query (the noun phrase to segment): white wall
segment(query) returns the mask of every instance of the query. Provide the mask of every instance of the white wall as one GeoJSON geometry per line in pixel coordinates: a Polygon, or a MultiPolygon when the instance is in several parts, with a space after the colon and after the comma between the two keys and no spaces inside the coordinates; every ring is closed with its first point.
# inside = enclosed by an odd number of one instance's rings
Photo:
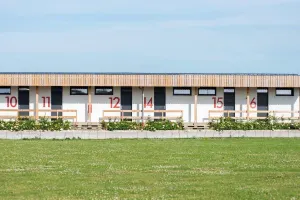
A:
{"type": "MultiPolygon", "coordinates": [[[[43,117],[44,116],[51,116],[51,112],[42,112],[43,110],[47,110],[51,109],[51,87],[40,87],[38,88],[39,96],[39,100],[38,106],[39,112],[39,116],[43,117]],[[48,105],[48,103],[49,99],[50,101],[48,105]],[[45,100],[45,105],[44,103],[45,100]],[[43,98],[44,96],[44,100],[43,98]]],[[[35,94],[33,94],[33,102],[35,105],[35,94]]]]}
{"type": "MultiPolygon", "coordinates": [[[[247,112],[246,114],[247,108],[247,88],[236,88],[235,91],[236,95],[235,102],[235,110],[238,111],[245,111],[241,113],[236,113],[235,117],[247,117],[247,112]]],[[[252,111],[256,111],[257,109],[257,89],[255,88],[250,88],[249,91],[249,104],[252,101],[256,103],[256,106],[253,102],[253,107],[249,106],[249,110],[252,111]]],[[[256,117],[256,113],[251,113],[250,111],[249,117],[256,117]]]]}
{"type": "MultiPolygon", "coordinates": [[[[36,88],[34,87],[29,87],[29,109],[35,110],[36,96],[36,88]]],[[[35,111],[31,112],[29,112],[29,116],[35,116],[35,111]]]]}
{"type": "MultiPolygon", "coordinates": [[[[11,94],[9,95],[0,95],[0,109],[4,109],[17,110],[18,108],[18,104],[19,103],[15,104],[15,99],[16,97],[18,103],[18,87],[11,87],[11,94]],[[12,101],[12,105],[9,103],[9,105],[7,105],[7,97],[9,98],[9,102],[11,98],[14,97],[12,101]],[[14,107],[11,106],[16,106],[14,107]]],[[[17,116],[17,112],[0,111],[0,116],[17,116]]]]}
{"type": "MultiPolygon", "coordinates": [[[[184,122],[194,122],[194,99],[195,89],[192,88],[192,96],[173,96],[173,87],[168,87],[166,90],[166,110],[183,110],[183,118],[184,122]]],[[[103,116],[103,110],[120,110],[120,101],[116,108],[111,108],[111,99],[114,99],[112,106],[114,106],[120,98],[120,87],[114,87],[113,95],[94,95],[94,87],[92,87],[92,107],[91,122],[99,122],[103,116]]],[[[63,87],[63,109],[73,110],[77,110],[78,118],[78,122],[86,122],[88,119],[87,107],[88,101],[88,95],[70,95],[70,87],[63,87]]],[[[275,88],[269,88],[269,110],[290,111],[299,111],[299,90],[297,87],[294,91],[294,96],[275,96],[275,88]]],[[[198,122],[208,122],[208,110],[224,110],[223,106],[219,108],[214,108],[214,102],[213,97],[217,99],[220,98],[224,103],[224,88],[217,88],[217,96],[197,96],[197,116],[198,122]]],[[[236,88],[236,110],[247,110],[247,88],[236,88]]],[[[51,97],[51,87],[39,87],[39,110],[44,110],[51,109],[51,103],[49,108],[48,105],[48,99],[46,99],[45,108],[43,104],[43,97],[51,97]]],[[[18,87],[11,87],[11,95],[0,95],[0,109],[10,109],[14,110],[18,109],[18,103],[15,107],[7,106],[7,101],[6,97],[16,97],[18,100],[18,87]]],[[[133,95],[132,100],[133,104],[132,107],[133,110],[142,110],[142,91],[137,87],[133,87],[132,92],[133,95]]],[[[149,105],[144,108],[145,111],[150,110],[154,110],[154,87],[146,87],[144,91],[146,100],[147,103],[152,97],[152,107],[149,105]]],[[[30,109],[35,109],[35,87],[30,87],[30,109]]],[[[255,98],[255,102],[257,103],[257,88],[250,88],[249,98],[250,102],[255,98]]],[[[17,116],[17,112],[0,111],[0,116],[17,116]]],[[[290,116],[299,117],[298,113],[292,115],[289,113],[282,113],[275,115],[278,117],[292,117],[290,116]]],[[[120,116],[120,112],[112,112],[110,113],[106,113],[106,116],[120,116]]],[[[39,116],[50,116],[51,112],[39,112],[39,116]]],[[[167,116],[179,117],[180,113],[167,113],[167,116]]],[[[145,117],[154,115],[154,112],[145,112],[145,117]]],[[[224,113],[215,113],[210,116],[222,116],[224,113]]],[[[254,108],[250,106],[250,110],[257,111],[257,105],[254,108]]],[[[250,117],[256,117],[257,113],[250,113],[250,117]]],[[[141,116],[141,113],[133,113],[133,116],[141,116]]],[[[74,113],[64,113],[65,116],[70,115],[74,115],[74,113]]],[[[34,116],[34,112],[30,112],[30,116],[34,116]]],[[[244,112],[243,117],[248,116],[244,112]]],[[[242,115],[237,113],[237,117],[242,115]]]]}
{"type": "MultiPolygon", "coordinates": [[[[183,110],[183,118],[184,122],[194,122],[194,88],[192,88],[192,96],[173,96],[173,87],[168,87],[166,90],[166,110],[183,110]]],[[[92,87],[92,105],[93,103],[92,122],[98,122],[103,116],[103,110],[120,110],[120,108],[111,108],[110,102],[109,98],[120,98],[120,87],[114,87],[114,95],[94,95],[94,87],[92,87]]],[[[214,97],[218,100],[218,97],[224,104],[224,88],[217,88],[217,95],[215,96],[198,96],[197,115],[198,122],[208,122],[208,110],[224,110],[224,105],[220,108],[214,108],[214,97]]],[[[284,110],[286,111],[293,110],[297,111],[299,107],[298,94],[299,96],[299,90],[295,89],[295,97],[281,97],[275,96],[275,89],[269,88],[269,110],[284,110]]],[[[69,96],[69,89],[64,88],[64,95],[63,100],[64,104],[63,109],[81,109],[77,112],[79,116],[78,120],[83,121],[87,119],[86,107],[88,96],[69,96]]],[[[236,88],[236,111],[247,110],[247,88],[236,88]]],[[[141,90],[137,87],[133,87],[132,92],[133,95],[132,100],[133,104],[131,109],[135,110],[142,110],[141,100],[142,96],[141,90]]],[[[147,103],[152,98],[153,107],[147,106],[144,111],[150,110],[154,110],[154,87],[150,87],[144,90],[147,103]]],[[[254,102],[257,103],[257,88],[250,88],[249,93],[249,101],[251,102],[255,97],[254,102]]],[[[119,116],[120,112],[112,112],[110,113],[106,113],[106,116],[119,116]]],[[[171,116],[175,117],[179,116],[179,113],[167,113],[167,116],[171,116]]],[[[211,116],[221,116],[224,114],[220,112],[221,113],[211,113],[211,116]]],[[[148,115],[153,117],[153,112],[145,113],[145,119],[148,115]]],[[[250,106],[249,109],[255,111],[257,110],[257,105],[253,107],[250,106]]],[[[240,116],[247,117],[246,113],[241,114],[237,113],[236,116],[240,116]]],[[[250,117],[256,117],[257,113],[250,113],[250,117]]],[[[140,116],[142,113],[133,113],[133,116],[140,116]]],[[[114,99],[113,106],[118,100],[114,99]]],[[[287,112],[284,116],[290,116],[287,112]]],[[[294,115],[298,117],[298,114],[294,115]]],[[[119,103],[118,107],[120,107],[119,103]]]]}
{"type": "MultiPolygon", "coordinates": [[[[141,104],[142,98],[142,93],[141,89],[140,89],[137,87],[132,87],[132,110],[141,110],[142,108],[141,104]]],[[[134,117],[141,117],[141,113],[135,112],[133,112],[132,115],[134,117]]]]}
{"type": "MultiPolygon", "coordinates": [[[[70,87],[63,87],[63,104],[62,106],[64,110],[77,110],[77,122],[86,122],[88,119],[87,107],[88,101],[88,95],[70,95],[70,87]]],[[[70,112],[71,113],[65,113],[62,115],[67,116],[72,116],[75,114],[70,112]]]]}
{"type": "MultiPolygon", "coordinates": [[[[173,87],[167,87],[166,90],[166,110],[183,110],[183,121],[186,122],[193,122],[194,120],[194,90],[192,87],[192,95],[188,96],[173,95],[173,87]]],[[[173,117],[178,117],[181,115],[178,112],[170,113],[167,112],[166,116],[173,117]]]]}
{"type": "MultiPolygon", "coordinates": [[[[249,111],[258,111],[257,110],[257,88],[250,88],[249,91],[249,111]],[[252,104],[250,103],[253,102],[252,104]]],[[[251,113],[251,112],[249,113],[249,117],[257,117],[257,113],[255,112],[251,113]]],[[[247,110],[247,101],[246,103],[243,107],[243,110],[247,110]]],[[[245,116],[247,116],[246,113],[245,116]]]]}
{"type": "MultiPolygon", "coordinates": [[[[102,121],[103,114],[103,110],[120,110],[121,105],[120,102],[117,104],[119,98],[120,100],[120,87],[113,87],[113,95],[94,95],[95,89],[96,88],[92,87],[92,108],[91,121],[93,122],[97,122],[102,121]],[[118,107],[119,108],[114,108],[114,107],[118,107]],[[112,104],[111,106],[111,102],[112,100],[112,104]],[[112,109],[111,107],[112,105],[112,109]]],[[[107,112],[106,111],[105,116],[120,116],[120,112],[107,112]]]]}
{"type": "MultiPolygon", "coordinates": [[[[149,117],[153,117],[155,113],[151,112],[146,112],[149,111],[154,110],[154,88],[152,87],[146,88],[148,87],[144,88],[144,95],[146,102],[146,103],[144,106],[144,118],[146,119],[149,117]],[[152,98],[152,106],[150,101],[152,98]]],[[[133,94],[132,101],[133,102],[132,109],[135,110],[142,110],[142,102],[144,102],[142,99],[142,90],[137,87],[133,87],[132,90],[132,96],[133,94]]],[[[132,115],[137,117],[141,117],[142,113],[141,112],[137,113],[138,112],[132,114],[132,115]]]]}
{"type": "MultiPolygon", "coordinates": [[[[121,92],[120,93],[121,88],[119,87],[114,87],[113,90],[113,95],[94,95],[94,86],[92,89],[92,104],[93,110],[91,120],[92,118],[92,122],[98,122],[102,120],[103,114],[103,110],[121,110],[121,92]],[[114,106],[117,102],[120,98],[120,102],[115,109],[114,106]],[[110,97],[111,98],[113,99],[113,104],[111,108],[111,101],[110,97]]],[[[132,90],[132,110],[142,110],[142,91],[137,87],[133,87],[132,90]]],[[[154,88],[150,87],[152,88],[145,88],[144,93],[147,103],[152,97],[152,102],[154,103],[153,98],[154,100],[154,88]]],[[[120,116],[120,112],[105,112],[105,116],[112,116],[111,120],[114,120],[114,116],[120,116]]],[[[144,107],[144,111],[150,110],[154,110],[154,104],[151,106],[153,107],[149,106],[144,107]]],[[[133,112],[131,116],[137,117],[141,117],[141,113],[137,112],[133,112]]],[[[145,118],[147,118],[147,116],[153,116],[153,112],[145,112],[145,118]]]]}
{"type": "MultiPolygon", "coordinates": [[[[0,109],[3,109],[16,110],[19,108],[18,89],[18,87],[11,87],[11,94],[9,95],[0,95],[0,109]],[[7,105],[7,96],[9,99],[9,105],[7,105]],[[10,100],[13,99],[12,101],[10,100]],[[16,99],[17,101],[14,100],[16,99]]],[[[35,96],[36,92],[35,87],[29,87],[29,109],[35,109],[35,96]]],[[[0,111],[0,116],[17,116],[17,112],[4,111],[0,111]]],[[[33,111],[31,112],[29,112],[29,116],[35,116],[35,112],[33,111]]]]}
{"type": "MultiPolygon", "coordinates": [[[[269,88],[269,109],[270,111],[274,110],[279,111],[299,111],[299,89],[295,88],[294,91],[294,96],[276,96],[275,89],[276,88],[269,88]]],[[[292,114],[290,113],[279,113],[274,116],[279,117],[298,117],[299,115],[298,113],[290,115],[292,114]]]]}
{"type": "MultiPolygon", "coordinates": [[[[209,120],[209,110],[221,111],[224,110],[224,89],[222,88],[217,88],[216,91],[216,96],[198,96],[197,115],[197,122],[208,122],[209,120]],[[216,109],[214,106],[214,99],[215,97],[217,102],[219,98],[223,102],[223,106],[220,108],[217,107],[222,105],[220,104],[222,103],[217,103],[216,105],[216,109]]],[[[211,117],[216,117],[223,116],[223,113],[221,112],[217,113],[211,113],[211,117]]]]}

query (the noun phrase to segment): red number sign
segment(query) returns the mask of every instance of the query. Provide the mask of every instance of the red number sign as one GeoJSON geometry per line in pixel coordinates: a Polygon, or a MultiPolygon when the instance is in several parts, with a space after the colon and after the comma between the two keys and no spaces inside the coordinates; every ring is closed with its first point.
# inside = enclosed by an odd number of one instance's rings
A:
{"type": "Polygon", "coordinates": [[[256,104],[257,105],[255,101],[255,99],[254,97],[250,103],[250,107],[252,108],[256,108],[256,104]]]}
{"type": "Polygon", "coordinates": [[[222,108],[223,106],[223,100],[222,102],[223,98],[224,97],[217,97],[219,98],[215,97],[212,97],[212,98],[214,101],[214,108],[222,108]]]}
{"type": "Polygon", "coordinates": [[[50,107],[50,97],[42,97],[43,101],[43,107],[46,107],[46,100],[47,102],[47,107],[50,107]]]}
{"type": "Polygon", "coordinates": [[[144,97],[144,108],[150,107],[151,109],[153,107],[152,98],[153,97],[150,98],[148,102],[147,101],[146,97],[144,97]]]}
{"type": "Polygon", "coordinates": [[[15,96],[9,97],[11,96],[6,96],[8,97],[5,97],[7,101],[7,107],[16,107],[18,103],[17,98],[15,96]]]}
{"type": "Polygon", "coordinates": [[[118,97],[109,97],[110,101],[110,108],[120,108],[119,104],[120,102],[120,98],[118,97]]]}

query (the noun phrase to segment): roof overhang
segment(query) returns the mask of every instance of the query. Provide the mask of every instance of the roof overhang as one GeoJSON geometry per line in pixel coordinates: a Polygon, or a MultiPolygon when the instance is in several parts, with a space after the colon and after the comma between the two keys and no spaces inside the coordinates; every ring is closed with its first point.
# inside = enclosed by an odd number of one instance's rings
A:
{"type": "Polygon", "coordinates": [[[296,74],[201,74],[189,73],[185,74],[173,73],[160,74],[150,73],[0,73],[0,85],[5,86],[113,86],[154,87],[152,86],[161,87],[300,87],[300,76],[296,74]]]}

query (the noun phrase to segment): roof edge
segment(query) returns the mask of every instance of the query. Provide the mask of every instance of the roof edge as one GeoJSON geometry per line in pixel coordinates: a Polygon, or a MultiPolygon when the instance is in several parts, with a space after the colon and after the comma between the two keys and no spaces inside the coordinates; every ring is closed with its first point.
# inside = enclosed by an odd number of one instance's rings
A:
{"type": "Polygon", "coordinates": [[[24,74],[28,75],[32,74],[43,75],[51,74],[56,75],[69,75],[67,74],[74,75],[235,75],[254,76],[299,76],[299,74],[279,73],[150,73],[130,72],[0,72],[0,74],[20,74],[20,75],[24,74]]]}

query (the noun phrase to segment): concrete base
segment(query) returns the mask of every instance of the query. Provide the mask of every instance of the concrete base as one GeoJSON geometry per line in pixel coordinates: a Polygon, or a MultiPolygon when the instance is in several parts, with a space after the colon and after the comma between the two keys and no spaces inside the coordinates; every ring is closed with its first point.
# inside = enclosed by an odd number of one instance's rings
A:
{"type": "Polygon", "coordinates": [[[267,130],[261,131],[224,131],[220,132],[211,130],[203,130],[177,131],[158,131],[154,132],[146,131],[108,131],[86,130],[72,130],[68,131],[62,131],[58,132],[52,131],[24,131],[16,132],[4,131],[0,131],[0,139],[71,139],[75,138],[86,139],[120,139],[125,138],[129,139],[146,138],[158,138],[162,139],[167,138],[232,138],[239,138],[243,137],[252,138],[295,138],[293,137],[300,138],[300,130],[281,130],[271,131],[267,130]]]}

